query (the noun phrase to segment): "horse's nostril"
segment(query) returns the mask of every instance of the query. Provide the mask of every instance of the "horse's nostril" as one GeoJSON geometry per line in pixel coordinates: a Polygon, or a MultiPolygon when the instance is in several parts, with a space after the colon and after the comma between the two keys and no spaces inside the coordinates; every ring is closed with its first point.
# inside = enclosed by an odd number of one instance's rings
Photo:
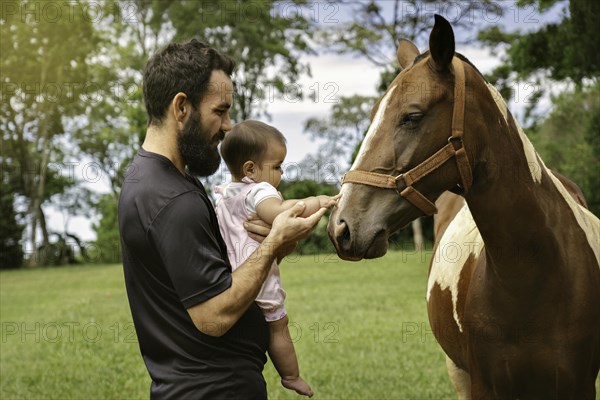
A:
{"type": "Polygon", "coordinates": [[[335,229],[335,237],[338,244],[341,248],[346,249],[350,245],[351,237],[349,227],[343,219],[336,224],[335,229]]]}

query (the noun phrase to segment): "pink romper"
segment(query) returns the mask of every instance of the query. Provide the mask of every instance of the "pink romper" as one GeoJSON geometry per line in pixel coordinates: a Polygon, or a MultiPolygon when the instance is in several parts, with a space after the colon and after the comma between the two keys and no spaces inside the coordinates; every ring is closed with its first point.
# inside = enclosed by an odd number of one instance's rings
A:
{"type": "MultiPolygon", "coordinates": [[[[257,183],[244,177],[242,182],[232,182],[223,186],[217,186],[214,191],[222,196],[216,202],[216,211],[219,222],[220,231],[228,250],[228,255],[233,271],[234,271],[249,258],[260,244],[249,237],[243,225],[249,215],[256,212],[256,207],[265,199],[274,197],[282,199],[280,193],[271,185],[265,182],[257,183]]],[[[284,307],[284,301],[286,294],[281,285],[280,271],[276,261],[274,261],[267,277],[255,301],[261,309],[267,322],[278,321],[287,314],[284,307]]]]}

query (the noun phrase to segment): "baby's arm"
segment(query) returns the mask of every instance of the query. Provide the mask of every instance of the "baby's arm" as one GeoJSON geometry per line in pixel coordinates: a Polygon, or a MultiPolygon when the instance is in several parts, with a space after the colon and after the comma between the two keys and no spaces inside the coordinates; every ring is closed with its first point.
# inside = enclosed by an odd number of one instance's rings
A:
{"type": "Polygon", "coordinates": [[[314,196],[299,200],[298,199],[282,200],[274,197],[268,198],[259,203],[256,208],[256,212],[259,218],[265,222],[271,224],[277,215],[291,208],[300,201],[303,201],[306,205],[304,212],[299,216],[303,217],[307,217],[313,214],[321,208],[329,208],[335,205],[340,195],[334,197],[323,195],[314,196]]]}
{"type": "Polygon", "coordinates": [[[270,339],[268,352],[269,356],[280,376],[282,385],[288,389],[296,391],[299,394],[312,397],[313,392],[309,385],[300,377],[297,358],[292,340],[288,328],[288,318],[287,315],[283,318],[276,321],[268,322],[270,333],[270,339]]]}

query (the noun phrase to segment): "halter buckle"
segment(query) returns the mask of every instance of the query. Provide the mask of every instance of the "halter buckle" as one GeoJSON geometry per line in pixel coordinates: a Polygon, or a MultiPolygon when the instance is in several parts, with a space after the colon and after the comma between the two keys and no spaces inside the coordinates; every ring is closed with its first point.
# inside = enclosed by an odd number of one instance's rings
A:
{"type": "Polygon", "coordinates": [[[464,145],[462,136],[450,136],[448,139],[448,143],[451,143],[455,151],[459,150],[462,148],[464,148],[464,145]]]}
{"type": "Polygon", "coordinates": [[[395,189],[399,196],[400,194],[401,198],[402,196],[401,192],[407,187],[406,182],[404,178],[404,174],[400,174],[394,178],[395,184],[396,184],[396,188],[395,189]],[[400,188],[399,183],[399,181],[402,181],[402,188],[400,188]]]}

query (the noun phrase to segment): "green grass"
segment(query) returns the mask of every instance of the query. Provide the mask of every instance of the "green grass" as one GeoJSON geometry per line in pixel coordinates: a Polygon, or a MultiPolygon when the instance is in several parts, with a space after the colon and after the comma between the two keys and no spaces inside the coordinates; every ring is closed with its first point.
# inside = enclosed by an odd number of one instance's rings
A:
{"type": "MultiPolygon", "coordinates": [[[[287,307],[291,319],[290,328],[296,347],[303,376],[315,390],[315,399],[436,399],[456,398],[445,371],[443,354],[428,329],[425,299],[427,262],[419,257],[396,252],[382,259],[355,263],[344,262],[333,256],[307,256],[284,261],[282,268],[284,286],[288,292],[287,307]]],[[[125,292],[121,266],[117,265],[88,266],[0,272],[0,319],[2,326],[0,342],[0,399],[148,399],[150,381],[140,356],[125,292]]],[[[271,399],[299,399],[297,395],[281,387],[275,369],[268,362],[265,373],[271,399]]]]}

